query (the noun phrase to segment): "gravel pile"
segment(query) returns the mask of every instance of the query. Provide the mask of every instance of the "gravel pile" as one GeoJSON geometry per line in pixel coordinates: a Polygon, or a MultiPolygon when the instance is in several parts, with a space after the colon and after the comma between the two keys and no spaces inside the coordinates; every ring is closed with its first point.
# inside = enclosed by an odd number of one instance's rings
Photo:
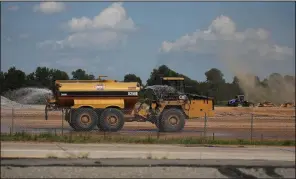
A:
{"type": "Polygon", "coordinates": [[[52,92],[48,89],[42,88],[21,88],[16,90],[6,92],[3,97],[2,95],[1,98],[1,109],[13,109],[11,108],[18,109],[44,109],[44,106],[46,102],[46,99],[52,96],[52,92]]]}
{"type": "Polygon", "coordinates": [[[181,93],[174,88],[170,86],[164,85],[154,85],[152,86],[147,86],[146,89],[152,89],[157,97],[160,99],[163,99],[164,96],[167,96],[171,94],[179,94],[181,93]]]}
{"type": "Polygon", "coordinates": [[[4,96],[18,103],[23,104],[28,104],[32,105],[39,104],[45,104],[47,98],[51,98],[52,97],[52,93],[51,90],[43,88],[22,88],[15,90],[6,92],[3,96],[4,96]]]}
{"type": "Polygon", "coordinates": [[[39,110],[40,106],[38,105],[31,105],[21,104],[11,100],[3,96],[1,96],[1,109],[12,109],[10,108],[19,109],[30,109],[34,108],[32,109],[38,108],[39,110]]]}

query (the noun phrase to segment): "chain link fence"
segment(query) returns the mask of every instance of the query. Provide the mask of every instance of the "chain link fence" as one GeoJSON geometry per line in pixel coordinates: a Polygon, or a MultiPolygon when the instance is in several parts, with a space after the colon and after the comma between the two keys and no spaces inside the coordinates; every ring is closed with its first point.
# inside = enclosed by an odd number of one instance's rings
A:
{"type": "MultiPolygon", "coordinates": [[[[157,125],[150,122],[127,122],[130,116],[125,116],[126,120],[127,120],[121,130],[117,132],[111,132],[118,124],[112,127],[109,126],[108,130],[103,131],[99,129],[101,124],[103,123],[93,124],[94,130],[89,130],[84,126],[79,126],[83,129],[87,129],[82,132],[96,135],[109,136],[113,136],[117,135],[122,136],[136,136],[141,137],[154,136],[158,138],[166,138],[170,137],[174,138],[197,137],[207,137],[213,139],[237,139],[260,140],[295,140],[295,112],[291,115],[279,115],[257,114],[253,112],[241,114],[224,113],[211,117],[204,116],[202,118],[186,120],[185,128],[181,131],[172,133],[168,132],[160,132],[156,126],[157,125]]],[[[66,111],[52,111],[48,112],[48,120],[45,120],[45,110],[41,108],[39,109],[32,109],[8,108],[6,109],[1,109],[1,133],[11,134],[23,132],[32,134],[45,133],[49,133],[57,135],[62,135],[75,133],[79,133],[73,129],[73,125],[65,120],[69,117],[66,111]]],[[[86,110],[78,115],[94,115],[86,110]]],[[[90,125],[86,116],[86,126],[90,125]]],[[[97,115],[102,113],[97,110],[97,115]]]]}

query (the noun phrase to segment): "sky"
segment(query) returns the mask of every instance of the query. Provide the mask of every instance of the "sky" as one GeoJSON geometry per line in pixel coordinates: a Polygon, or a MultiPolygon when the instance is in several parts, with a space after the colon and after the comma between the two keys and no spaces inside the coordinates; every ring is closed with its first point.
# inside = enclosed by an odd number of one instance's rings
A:
{"type": "Polygon", "coordinates": [[[274,72],[294,75],[295,71],[295,2],[290,2],[1,2],[1,70],[6,71],[12,66],[22,70],[27,73],[34,71],[38,66],[43,66],[60,69],[70,73],[76,69],[81,68],[94,75],[106,75],[110,78],[121,80],[126,73],[134,73],[146,81],[153,69],[163,64],[176,71],[199,81],[205,80],[205,72],[212,68],[217,68],[222,71],[227,81],[232,81],[233,76],[240,71],[255,74],[263,78],[274,72]]]}

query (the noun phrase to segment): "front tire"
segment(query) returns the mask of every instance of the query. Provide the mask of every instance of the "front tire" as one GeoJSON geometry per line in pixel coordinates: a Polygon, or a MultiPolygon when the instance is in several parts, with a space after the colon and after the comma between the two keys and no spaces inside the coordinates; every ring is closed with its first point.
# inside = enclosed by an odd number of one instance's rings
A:
{"type": "Polygon", "coordinates": [[[181,110],[177,109],[165,109],[164,113],[162,115],[160,122],[160,126],[164,132],[178,132],[182,130],[184,128],[185,124],[185,116],[181,110]]]}
{"type": "Polygon", "coordinates": [[[116,132],[122,129],[124,125],[125,121],[124,118],[124,114],[120,110],[113,108],[106,108],[102,113],[100,117],[99,126],[102,131],[116,132]]]}
{"type": "Polygon", "coordinates": [[[90,131],[94,129],[97,125],[98,121],[98,117],[96,113],[93,109],[87,108],[79,108],[73,113],[73,117],[70,123],[71,123],[70,125],[74,130],[81,131],[90,131]]]}
{"type": "Polygon", "coordinates": [[[154,118],[153,122],[158,129],[159,132],[164,132],[163,129],[163,127],[160,120],[161,117],[156,117],[155,115],[155,120],[154,118]]]}
{"type": "Polygon", "coordinates": [[[76,126],[72,123],[70,122],[68,122],[70,127],[75,131],[77,130],[76,126]]]}

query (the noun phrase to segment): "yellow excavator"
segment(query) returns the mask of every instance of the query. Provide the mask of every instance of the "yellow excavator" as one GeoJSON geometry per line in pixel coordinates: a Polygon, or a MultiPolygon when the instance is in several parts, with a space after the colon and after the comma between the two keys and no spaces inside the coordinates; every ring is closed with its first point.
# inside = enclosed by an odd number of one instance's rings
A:
{"type": "Polygon", "coordinates": [[[59,80],[55,81],[55,87],[53,91],[53,98],[48,100],[45,110],[45,118],[48,119],[48,111],[62,109],[65,113],[65,119],[74,130],[79,131],[88,131],[92,130],[96,127],[103,131],[115,132],[121,130],[126,122],[138,121],[139,122],[150,122],[156,125],[159,130],[165,132],[176,132],[180,131],[184,128],[186,120],[196,118],[202,117],[206,115],[210,117],[214,115],[214,99],[209,97],[184,93],[185,86],[184,82],[184,78],[176,77],[162,77],[161,85],[148,86],[144,88],[137,82],[119,82],[115,80],[105,79],[101,78],[107,76],[100,76],[98,80],[59,80]],[[142,100],[138,97],[142,95],[142,100]]]}

